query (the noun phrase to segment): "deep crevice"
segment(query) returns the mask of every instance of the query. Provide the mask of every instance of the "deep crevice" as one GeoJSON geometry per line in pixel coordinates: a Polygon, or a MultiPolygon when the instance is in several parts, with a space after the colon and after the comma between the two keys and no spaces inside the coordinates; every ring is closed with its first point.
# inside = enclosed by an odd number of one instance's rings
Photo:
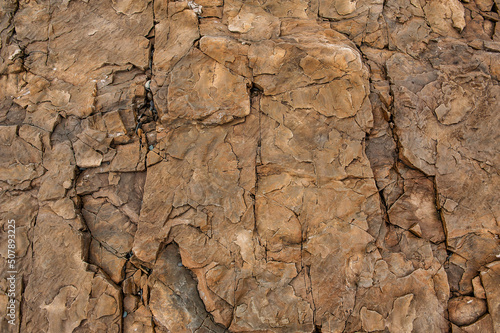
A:
{"type": "Polygon", "coordinates": [[[312,333],[322,333],[322,326],[320,325],[316,325],[315,323],[314,327],[314,331],[313,329],[312,333]]]}

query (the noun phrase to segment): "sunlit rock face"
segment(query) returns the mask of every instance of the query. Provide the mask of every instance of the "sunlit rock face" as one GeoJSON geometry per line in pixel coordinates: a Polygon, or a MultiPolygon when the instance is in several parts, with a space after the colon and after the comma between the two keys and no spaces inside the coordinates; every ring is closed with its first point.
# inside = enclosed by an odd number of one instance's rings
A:
{"type": "Polygon", "coordinates": [[[499,169],[500,31],[498,27],[500,4],[492,0],[450,1],[302,0],[280,1],[202,0],[22,1],[0,0],[0,190],[2,294],[0,332],[308,332],[500,332],[500,265],[500,176],[499,169]],[[15,222],[15,281],[9,278],[8,228],[15,222]],[[13,316],[8,317],[10,303],[16,304],[13,316]]]}

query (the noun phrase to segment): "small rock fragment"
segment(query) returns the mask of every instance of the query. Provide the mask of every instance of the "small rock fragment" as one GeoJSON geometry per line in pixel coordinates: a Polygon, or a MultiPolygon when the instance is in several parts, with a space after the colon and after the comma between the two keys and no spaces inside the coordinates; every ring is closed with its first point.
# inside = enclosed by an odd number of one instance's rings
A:
{"type": "Polygon", "coordinates": [[[360,312],[361,316],[362,325],[365,330],[369,332],[376,331],[380,331],[384,330],[385,325],[383,316],[379,314],[379,313],[375,311],[369,310],[365,307],[363,307],[360,312]]]}
{"type": "Polygon", "coordinates": [[[486,296],[485,291],[482,285],[480,276],[478,276],[474,278],[473,277],[472,282],[474,291],[474,295],[476,298],[485,299],[486,299],[486,296]]]}
{"type": "Polygon", "coordinates": [[[411,233],[418,237],[422,237],[422,231],[419,224],[414,224],[409,230],[411,233]]]}
{"type": "Polygon", "coordinates": [[[478,298],[467,296],[459,296],[461,297],[451,298],[448,304],[449,318],[452,322],[459,326],[468,325],[474,322],[482,316],[487,310],[486,302],[483,300],[478,298]]]}

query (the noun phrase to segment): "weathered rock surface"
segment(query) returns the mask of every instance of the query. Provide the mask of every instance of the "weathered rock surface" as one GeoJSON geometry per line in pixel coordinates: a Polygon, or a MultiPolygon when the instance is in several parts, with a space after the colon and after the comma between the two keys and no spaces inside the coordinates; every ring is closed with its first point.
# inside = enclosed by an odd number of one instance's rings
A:
{"type": "Polygon", "coordinates": [[[485,313],[487,309],[486,302],[483,300],[472,297],[466,296],[463,296],[450,299],[448,306],[449,312],[449,318],[451,322],[460,326],[466,325],[470,324],[474,322],[485,313]]]}
{"type": "Polygon", "coordinates": [[[499,1],[315,0],[268,1],[216,0],[180,1],[166,0],[40,1],[0,0],[0,245],[1,332],[500,332],[500,171],[500,85],[500,34],[499,1]],[[9,220],[15,219],[15,273],[9,264],[9,220]],[[13,322],[6,316],[13,302],[13,322]]]}

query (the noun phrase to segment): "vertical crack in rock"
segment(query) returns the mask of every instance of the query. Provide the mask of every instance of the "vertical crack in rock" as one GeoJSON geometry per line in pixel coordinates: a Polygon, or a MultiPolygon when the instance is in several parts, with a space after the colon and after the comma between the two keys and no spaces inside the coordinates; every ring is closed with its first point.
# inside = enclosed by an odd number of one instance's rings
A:
{"type": "Polygon", "coordinates": [[[444,241],[446,245],[446,246],[448,250],[448,234],[447,230],[445,217],[443,215],[442,209],[439,196],[439,193],[435,177],[432,178],[433,182],[435,194],[435,202],[436,208],[438,212],[438,216],[441,223],[444,234],[444,241]]]}
{"type": "Polygon", "coordinates": [[[258,232],[257,226],[257,222],[258,216],[255,208],[256,206],[256,196],[258,192],[259,188],[259,173],[258,168],[262,165],[261,152],[262,139],[261,126],[261,119],[262,113],[260,109],[260,102],[262,94],[262,90],[260,89],[252,83],[252,85],[250,88],[250,107],[257,110],[258,124],[257,142],[255,155],[254,170],[255,173],[254,178],[255,183],[254,186],[254,190],[251,195],[253,200],[253,217],[254,221],[253,232],[256,238],[258,243],[260,244],[260,238],[258,232]]]}

